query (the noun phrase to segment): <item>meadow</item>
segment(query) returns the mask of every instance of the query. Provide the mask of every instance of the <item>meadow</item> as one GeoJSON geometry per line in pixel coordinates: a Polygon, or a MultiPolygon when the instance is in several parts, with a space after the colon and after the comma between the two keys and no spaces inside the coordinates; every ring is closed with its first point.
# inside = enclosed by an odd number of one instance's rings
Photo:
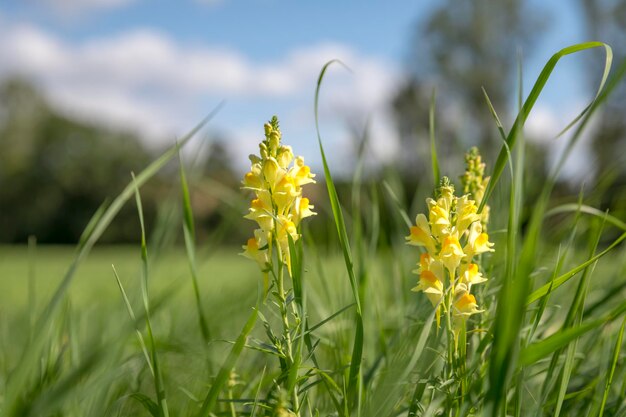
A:
{"type": "MultiPolygon", "coordinates": [[[[553,201],[550,196],[563,164],[557,164],[537,195],[528,195],[523,125],[561,57],[593,48],[606,50],[606,69],[595,98],[569,127],[568,150],[575,145],[590,119],[626,74],[626,62],[609,75],[612,50],[602,43],[587,43],[566,48],[553,56],[524,101],[520,90],[518,119],[506,130],[493,107],[494,127],[503,135],[500,157],[483,165],[474,150],[454,172],[441,172],[433,116],[431,111],[431,150],[432,182],[409,201],[388,177],[379,179],[385,194],[363,185],[361,164],[356,168],[348,195],[338,195],[319,134],[320,158],[325,170],[314,177],[329,191],[325,202],[303,200],[312,173],[283,145],[278,122],[274,117],[264,126],[265,138],[243,181],[243,194],[255,196],[242,228],[258,230],[243,248],[223,245],[217,240],[198,246],[185,164],[180,160],[180,222],[164,222],[145,230],[141,202],[141,186],[172,159],[210,117],[133,179],[122,193],[95,213],[77,247],[0,247],[0,415],[5,416],[426,416],[569,416],[626,415],[626,360],[623,337],[626,319],[625,221],[587,204],[584,192],[553,201]],[[97,246],[97,242],[123,205],[135,203],[142,228],[139,245],[126,247],[97,246]],[[393,205],[392,220],[400,231],[382,238],[380,200],[393,205]],[[309,237],[311,228],[330,226],[336,233],[336,240],[322,244],[309,237]],[[327,211],[334,224],[317,225],[312,210],[327,211]],[[178,234],[184,245],[177,245],[171,234],[178,234]]],[[[316,117],[324,77],[332,62],[322,69],[315,98],[316,117]]]]}

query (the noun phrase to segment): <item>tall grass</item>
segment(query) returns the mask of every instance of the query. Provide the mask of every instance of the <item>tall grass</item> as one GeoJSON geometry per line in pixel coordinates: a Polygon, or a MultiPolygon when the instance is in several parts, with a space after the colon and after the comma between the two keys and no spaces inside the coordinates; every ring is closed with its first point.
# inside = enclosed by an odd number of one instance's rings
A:
{"type": "MultiPolygon", "coordinates": [[[[403,235],[381,238],[381,207],[388,207],[395,223],[409,226],[413,215],[390,172],[379,186],[362,181],[362,156],[368,140],[365,133],[349,197],[338,193],[324,149],[322,127],[318,115],[324,79],[334,62],[326,64],[319,75],[314,104],[317,136],[335,239],[328,247],[317,243],[302,229],[303,239],[289,241],[293,279],[279,293],[284,307],[279,315],[261,280],[250,280],[230,272],[209,275],[196,242],[190,183],[180,158],[181,219],[171,215],[152,233],[143,226],[140,187],[173,158],[208,119],[138,175],[111,204],[104,204],[87,227],[66,273],[44,305],[37,283],[42,267],[33,267],[44,250],[31,241],[27,304],[22,308],[0,305],[0,415],[5,416],[282,416],[429,416],[626,415],[626,360],[622,343],[626,321],[624,240],[626,236],[626,222],[587,204],[582,193],[571,202],[552,208],[550,197],[564,161],[597,110],[625,76],[626,60],[610,77],[611,49],[596,41],[566,48],[552,56],[524,101],[521,82],[519,114],[508,132],[486,95],[485,111],[491,111],[503,141],[481,208],[490,202],[496,252],[482,258],[490,281],[479,291],[484,313],[472,316],[460,344],[461,355],[451,367],[446,331],[438,326],[434,309],[422,294],[410,293],[417,277],[410,272],[420,256],[405,246],[403,235]],[[523,126],[562,56],[602,47],[606,51],[605,69],[594,99],[564,130],[573,129],[563,157],[547,180],[539,196],[530,196],[524,188],[527,166],[523,126]],[[69,291],[82,263],[122,206],[134,198],[141,227],[141,246],[136,254],[138,282],[115,269],[108,277],[120,293],[120,302],[78,308],[69,291]],[[169,228],[181,228],[189,279],[164,284],[156,279],[169,228]],[[547,221],[559,215],[570,229],[559,242],[546,238],[547,221]],[[288,365],[278,344],[282,338],[273,332],[287,316],[293,327],[287,328],[290,354],[288,365]],[[242,285],[241,294],[231,289],[218,294],[220,284],[242,285]],[[613,228],[623,233],[608,243],[613,228]]],[[[463,172],[440,172],[440,158],[436,151],[435,96],[433,92],[430,116],[431,169],[436,182],[441,174],[455,177],[463,172]]],[[[213,257],[211,269],[239,271],[244,258],[213,257]]]]}

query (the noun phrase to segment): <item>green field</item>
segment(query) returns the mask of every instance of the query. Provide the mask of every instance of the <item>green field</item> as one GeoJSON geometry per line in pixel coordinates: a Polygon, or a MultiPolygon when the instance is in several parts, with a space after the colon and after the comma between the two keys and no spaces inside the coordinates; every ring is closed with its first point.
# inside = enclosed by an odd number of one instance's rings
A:
{"type": "MultiPolygon", "coordinates": [[[[372,184],[363,183],[361,159],[351,182],[338,193],[319,137],[322,171],[315,178],[328,192],[311,202],[305,189],[313,180],[311,169],[284,144],[276,116],[263,126],[265,136],[242,182],[250,207],[240,226],[250,236],[243,249],[220,244],[219,226],[199,246],[184,161],[180,160],[179,216],[165,217],[150,230],[145,229],[140,188],[173,159],[203,123],[138,174],[119,195],[102,206],[85,229],[76,250],[58,247],[0,247],[0,417],[37,416],[256,416],[260,417],[531,416],[626,416],[626,360],[624,342],[626,323],[626,222],[596,207],[584,192],[554,196],[562,163],[534,188],[527,186],[534,166],[526,159],[523,124],[560,58],[594,47],[606,51],[606,76],[612,57],[607,46],[593,41],[561,50],[545,66],[508,134],[491,108],[503,141],[498,158],[487,168],[476,148],[465,153],[465,166],[441,173],[434,131],[430,138],[432,175],[409,199],[392,171],[372,184]],[[125,247],[99,247],[97,243],[123,207],[134,201],[141,229],[141,244],[125,247]],[[319,243],[311,229],[330,229],[332,237],[319,243]]],[[[602,79],[597,99],[583,112],[565,146],[574,147],[590,117],[626,73],[626,61],[615,77],[602,79]]],[[[329,63],[321,72],[316,98],[316,112],[323,75],[329,63]]]]}

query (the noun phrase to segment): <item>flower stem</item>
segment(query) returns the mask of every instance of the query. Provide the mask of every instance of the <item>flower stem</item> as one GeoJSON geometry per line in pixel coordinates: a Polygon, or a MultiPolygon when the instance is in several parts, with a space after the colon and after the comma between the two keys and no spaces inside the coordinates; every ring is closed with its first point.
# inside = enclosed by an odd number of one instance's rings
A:
{"type": "MultiPolygon", "coordinates": [[[[277,291],[279,299],[280,312],[283,326],[283,335],[285,340],[287,351],[287,375],[291,367],[295,366],[293,358],[293,352],[288,311],[284,286],[284,272],[285,266],[282,260],[282,251],[279,243],[276,241],[276,249],[278,261],[277,286],[277,291]]],[[[293,410],[296,416],[300,417],[299,408],[299,402],[297,384],[294,384],[294,386],[290,393],[292,401],[293,410]]]]}

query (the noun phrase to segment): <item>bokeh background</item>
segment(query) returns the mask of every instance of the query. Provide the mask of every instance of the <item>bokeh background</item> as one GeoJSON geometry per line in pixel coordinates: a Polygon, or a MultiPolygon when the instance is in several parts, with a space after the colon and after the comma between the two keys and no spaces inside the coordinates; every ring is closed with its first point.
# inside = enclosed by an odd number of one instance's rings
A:
{"type": "MultiPolygon", "coordinates": [[[[222,241],[234,244],[244,241],[250,230],[241,226],[247,197],[239,190],[239,180],[248,165],[247,154],[256,152],[264,122],[277,113],[286,141],[320,174],[321,169],[314,124],[313,99],[317,76],[325,62],[339,58],[350,70],[333,66],[322,89],[320,120],[324,139],[339,187],[349,186],[360,149],[364,151],[365,181],[375,186],[383,178],[399,187],[408,201],[418,201],[415,190],[431,189],[427,117],[432,96],[436,90],[436,131],[443,174],[458,177],[464,150],[478,144],[489,165],[502,144],[481,90],[486,90],[501,118],[510,127],[518,104],[518,77],[527,93],[547,59],[560,48],[587,40],[601,40],[614,46],[615,62],[626,56],[626,3],[618,0],[506,1],[285,2],[270,0],[189,0],[173,2],[138,0],[9,0],[0,2],[0,244],[21,244],[34,235],[40,243],[66,244],[76,242],[92,214],[108,198],[115,197],[129,181],[131,171],[138,172],[224,100],[225,106],[186,150],[185,159],[191,171],[193,205],[200,241],[218,233],[222,241]]],[[[575,195],[583,185],[587,202],[622,218],[626,209],[626,90],[625,83],[597,115],[568,162],[555,195],[575,195]]],[[[533,175],[525,179],[529,194],[541,182],[566,142],[556,135],[589,103],[596,91],[604,64],[603,51],[596,50],[563,59],[527,122],[526,132],[533,175]]],[[[142,190],[148,228],[167,213],[168,202],[179,193],[176,163],[142,190]]],[[[140,235],[135,207],[124,209],[102,239],[110,244],[136,242],[140,235]]],[[[323,184],[311,191],[321,216],[327,215],[323,184]]],[[[320,239],[330,234],[323,227],[312,230],[320,239]]]]}

